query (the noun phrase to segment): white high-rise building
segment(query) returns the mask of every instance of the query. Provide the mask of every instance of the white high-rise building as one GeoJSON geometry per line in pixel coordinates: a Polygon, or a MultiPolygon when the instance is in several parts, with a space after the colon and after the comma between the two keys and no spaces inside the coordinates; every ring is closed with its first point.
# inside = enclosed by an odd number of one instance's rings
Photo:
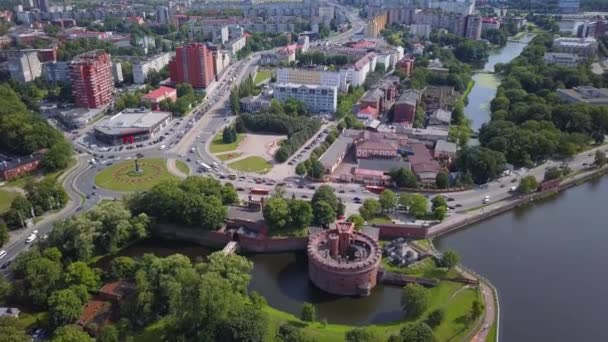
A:
{"type": "Polygon", "coordinates": [[[306,85],[302,84],[286,83],[277,83],[274,88],[274,98],[279,101],[284,102],[291,98],[304,102],[307,108],[310,112],[317,113],[323,112],[326,113],[334,113],[337,108],[337,97],[338,91],[335,86],[306,85]]]}
{"type": "Polygon", "coordinates": [[[133,80],[135,84],[144,84],[146,80],[149,71],[154,70],[158,71],[168,65],[174,53],[167,52],[169,53],[165,53],[145,59],[133,64],[133,80]]]}

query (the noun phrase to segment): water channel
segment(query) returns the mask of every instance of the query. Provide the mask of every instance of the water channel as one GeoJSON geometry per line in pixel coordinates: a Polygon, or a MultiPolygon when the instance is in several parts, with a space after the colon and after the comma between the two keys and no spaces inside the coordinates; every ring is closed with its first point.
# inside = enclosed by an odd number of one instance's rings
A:
{"type": "Polygon", "coordinates": [[[490,117],[490,102],[495,97],[497,88],[500,82],[497,76],[493,74],[494,66],[498,63],[508,63],[520,54],[528,43],[533,37],[531,34],[523,37],[520,41],[508,41],[505,47],[491,51],[489,58],[482,71],[474,74],[473,79],[475,83],[468,97],[468,103],[465,109],[465,114],[472,122],[471,126],[474,131],[477,131],[483,123],[489,121],[490,117]]]}

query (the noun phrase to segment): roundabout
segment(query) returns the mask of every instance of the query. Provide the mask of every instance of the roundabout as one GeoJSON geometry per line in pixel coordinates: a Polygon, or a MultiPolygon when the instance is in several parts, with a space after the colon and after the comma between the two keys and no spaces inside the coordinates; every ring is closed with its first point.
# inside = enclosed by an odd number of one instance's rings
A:
{"type": "Polygon", "coordinates": [[[167,179],[177,178],[169,173],[166,166],[166,160],[161,158],[144,158],[137,161],[138,168],[134,160],[123,161],[104,169],[95,175],[95,184],[100,187],[105,189],[124,192],[131,191],[146,190],[151,188],[160,182],[167,179]]]}

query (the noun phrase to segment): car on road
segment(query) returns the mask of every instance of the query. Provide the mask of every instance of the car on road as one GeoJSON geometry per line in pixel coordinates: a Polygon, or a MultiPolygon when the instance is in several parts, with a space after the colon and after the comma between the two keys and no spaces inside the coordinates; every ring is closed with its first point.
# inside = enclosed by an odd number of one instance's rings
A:
{"type": "Polygon", "coordinates": [[[354,197],[353,199],[355,202],[359,202],[362,200],[358,197],[354,197]]]}
{"type": "Polygon", "coordinates": [[[0,250],[0,259],[6,256],[7,254],[8,253],[4,250],[0,250]]]}
{"type": "Polygon", "coordinates": [[[166,147],[166,145],[161,145],[159,149],[160,150],[164,150],[166,147]]]}
{"type": "Polygon", "coordinates": [[[26,238],[25,243],[29,244],[30,243],[31,243],[37,239],[37,235],[35,234],[31,234],[26,238]]]}
{"type": "Polygon", "coordinates": [[[12,261],[8,261],[5,263],[1,265],[3,266],[0,266],[0,269],[5,269],[9,267],[11,265],[12,261]]]}
{"type": "Polygon", "coordinates": [[[306,187],[309,189],[314,190],[315,188],[315,186],[314,185],[310,185],[306,187]]]}
{"type": "Polygon", "coordinates": [[[307,199],[309,197],[306,195],[301,195],[301,198],[307,199]]]}
{"type": "Polygon", "coordinates": [[[343,189],[341,189],[337,192],[341,193],[345,193],[345,190],[343,189]]]}

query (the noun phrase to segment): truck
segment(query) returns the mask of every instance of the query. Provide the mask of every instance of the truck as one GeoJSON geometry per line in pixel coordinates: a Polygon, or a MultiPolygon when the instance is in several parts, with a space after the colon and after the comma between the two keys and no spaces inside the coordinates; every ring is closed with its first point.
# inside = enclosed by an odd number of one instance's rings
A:
{"type": "Polygon", "coordinates": [[[382,192],[385,188],[386,187],[380,186],[376,186],[368,185],[367,187],[366,185],[366,190],[367,190],[374,193],[378,193],[378,194],[382,192]]]}
{"type": "Polygon", "coordinates": [[[250,194],[259,195],[268,195],[270,191],[269,189],[259,188],[252,187],[251,189],[250,187],[250,194]]]}

